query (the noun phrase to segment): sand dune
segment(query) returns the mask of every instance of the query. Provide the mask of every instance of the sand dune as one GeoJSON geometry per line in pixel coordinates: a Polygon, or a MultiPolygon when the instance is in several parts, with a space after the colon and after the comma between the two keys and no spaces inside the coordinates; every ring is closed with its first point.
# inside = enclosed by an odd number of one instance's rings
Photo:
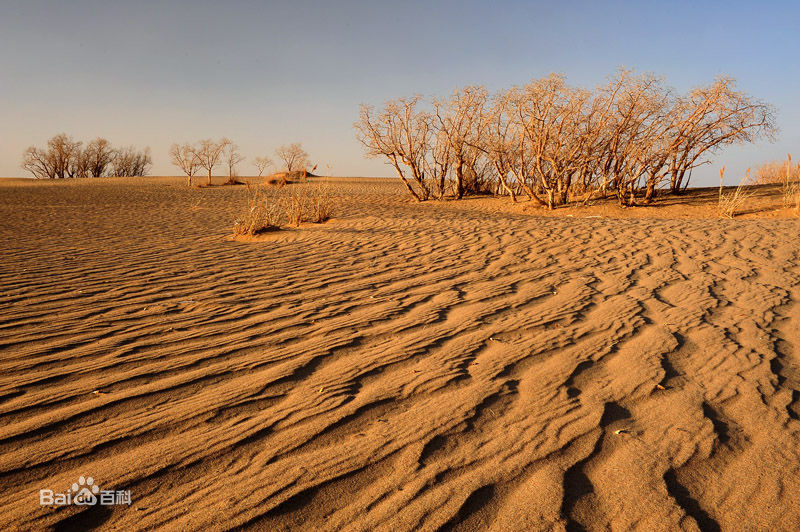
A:
{"type": "Polygon", "coordinates": [[[188,189],[181,178],[55,183],[5,182],[0,185],[2,264],[0,276],[0,528],[211,529],[431,530],[598,529],[692,530],[793,529],[800,523],[800,220],[544,218],[521,213],[492,200],[413,205],[395,180],[338,180],[334,187],[342,202],[338,218],[327,224],[278,232],[248,243],[225,241],[247,192],[241,187],[188,189]],[[94,477],[104,489],[131,490],[132,505],[52,508],[39,505],[39,489],[65,490],[82,475],[94,477]]]}

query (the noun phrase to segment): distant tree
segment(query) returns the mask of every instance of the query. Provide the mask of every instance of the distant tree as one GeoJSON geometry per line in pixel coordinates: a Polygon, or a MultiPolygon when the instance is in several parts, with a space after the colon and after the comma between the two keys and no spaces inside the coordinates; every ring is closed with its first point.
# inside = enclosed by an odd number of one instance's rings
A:
{"type": "Polygon", "coordinates": [[[208,183],[210,185],[214,167],[219,163],[224,151],[230,142],[227,138],[223,138],[218,141],[214,141],[210,139],[201,140],[198,144],[195,150],[200,166],[207,171],[208,183]]]}
{"type": "Polygon", "coordinates": [[[80,152],[81,143],[62,133],[48,140],[46,149],[40,149],[33,146],[26,149],[23,155],[23,168],[33,174],[36,179],[48,179],[73,177],[75,172],[75,160],[80,152]]]}
{"type": "Polygon", "coordinates": [[[258,171],[258,176],[261,177],[266,169],[274,165],[273,161],[267,157],[256,157],[254,160],[254,164],[258,171]]]}
{"type": "Polygon", "coordinates": [[[228,167],[229,175],[229,183],[236,183],[236,166],[245,160],[245,157],[240,154],[238,145],[237,145],[230,140],[225,147],[224,152],[225,161],[228,167]]]}
{"type": "Polygon", "coordinates": [[[107,170],[111,165],[115,157],[115,151],[108,140],[103,138],[98,137],[87,144],[82,154],[86,165],[87,174],[93,177],[100,177],[104,176],[107,170]]]}
{"type": "Polygon", "coordinates": [[[79,149],[75,155],[70,165],[69,176],[77,178],[85,178],[90,176],[90,163],[88,149],[79,149]]]}
{"type": "Polygon", "coordinates": [[[171,146],[169,154],[173,165],[177,166],[187,177],[187,185],[191,186],[193,177],[201,167],[199,158],[196,152],[196,147],[188,143],[181,145],[176,143],[171,146]]]}
{"type": "Polygon", "coordinates": [[[57,177],[51,160],[48,153],[33,146],[31,146],[24,150],[22,167],[33,174],[34,178],[39,179],[45,179],[57,177]]]}
{"type": "Polygon", "coordinates": [[[290,174],[293,172],[305,169],[309,166],[308,154],[303,149],[301,143],[292,143],[294,144],[280,146],[275,153],[284,164],[286,171],[290,174]]]}
{"type": "Polygon", "coordinates": [[[149,147],[139,152],[134,146],[128,147],[117,150],[112,165],[112,172],[114,176],[124,177],[143,176],[148,174],[152,161],[149,147]]]}

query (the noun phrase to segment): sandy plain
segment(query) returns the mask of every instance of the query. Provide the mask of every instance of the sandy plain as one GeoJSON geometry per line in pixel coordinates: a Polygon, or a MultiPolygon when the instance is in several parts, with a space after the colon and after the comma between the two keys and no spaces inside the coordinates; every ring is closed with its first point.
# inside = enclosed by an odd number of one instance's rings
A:
{"type": "Polygon", "coordinates": [[[692,201],[624,211],[611,203],[553,213],[490,198],[411,204],[397,180],[334,179],[339,214],[329,223],[273,232],[254,242],[228,241],[233,220],[247,201],[244,187],[188,188],[180,177],[46,182],[0,179],[0,530],[25,529],[488,530],[794,530],[800,523],[800,223],[779,210],[774,190],[762,189],[743,218],[723,220],[713,217],[714,190],[699,191],[692,201]],[[131,505],[40,506],[40,489],[66,490],[81,476],[92,476],[103,490],[130,490],[131,505]]]}

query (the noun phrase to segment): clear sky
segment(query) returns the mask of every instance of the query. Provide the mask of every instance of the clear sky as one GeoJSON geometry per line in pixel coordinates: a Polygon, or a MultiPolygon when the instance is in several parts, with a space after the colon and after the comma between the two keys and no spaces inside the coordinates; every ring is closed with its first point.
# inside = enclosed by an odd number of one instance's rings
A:
{"type": "MultiPolygon", "coordinates": [[[[321,169],[330,163],[334,175],[394,175],[382,161],[364,159],[352,129],[360,102],[378,104],[388,99],[417,93],[442,96],[466,84],[482,84],[494,91],[555,72],[564,73],[572,84],[592,88],[621,66],[662,74],[670,85],[682,91],[725,73],[737,78],[741,89],[778,107],[779,140],[726,150],[698,174],[697,184],[715,184],[719,165],[726,164],[732,176],[752,165],[783,157],[790,151],[800,160],[800,2],[604,1],[493,2],[467,1],[274,1],[20,1],[0,0],[0,176],[21,176],[21,154],[28,145],[42,145],[51,136],[62,131],[84,141],[102,135],[117,145],[151,146],[155,175],[176,175],[167,155],[171,143],[226,136],[236,141],[249,158],[272,153],[279,144],[300,141],[321,169]]],[[[239,174],[255,173],[246,161],[239,174]]]]}

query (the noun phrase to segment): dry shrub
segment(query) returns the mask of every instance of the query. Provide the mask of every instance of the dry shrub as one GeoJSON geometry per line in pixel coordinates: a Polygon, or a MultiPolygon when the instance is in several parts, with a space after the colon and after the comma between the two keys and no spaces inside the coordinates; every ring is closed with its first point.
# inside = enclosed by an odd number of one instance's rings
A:
{"type": "Polygon", "coordinates": [[[253,235],[280,228],[284,224],[298,228],[302,222],[323,223],[331,218],[335,209],[334,200],[327,185],[311,184],[295,185],[275,190],[265,186],[252,190],[248,182],[249,207],[247,212],[234,222],[234,235],[253,235]]]}
{"type": "Polygon", "coordinates": [[[281,226],[281,205],[266,194],[260,189],[253,190],[247,182],[248,197],[249,207],[242,217],[234,221],[233,231],[235,235],[244,235],[251,236],[277,229],[281,226]]]}
{"type": "Polygon", "coordinates": [[[310,195],[309,216],[309,221],[316,223],[322,223],[330,219],[334,213],[334,203],[328,185],[322,185],[313,187],[310,195]]]}
{"type": "Polygon", "coordinates": [[[788,181],[796,181],[800,180],[800,165],[792,166],[792,159],[791,154],[787,154],[787,162],[779,161],[773,161],[759,166],[755,171],[755,179],[758,184],[784,184],[788,181]]]}
{"type": "Polygon", "coordinates": [[[268,185],[277,187],[281,188],[289,184],[285,176],[273,176],[268,178],[265,182],[268,185]]]}
{"type": "Polygon", "coordinates": [[[791,154],[787,154],[787,159],[785,162],[775,161],[762,165],[756,169],[756,175],[755,179],[758,184],[780,184],[784,208],[790,208],[795,206],[800,214],[800,164],[793,166],[791,154]]]}
{"type": "Polygon", "coordinates": [[[800,214],[800,164],[793,168],[791,154],[787,154],[787,161],[784,168],[784,178],[782,184],[782,193],[784,208],[788,208],[792,206],[796,206],[797,213],[800,214]]]}
{"type": "Polygon", "coordinates": [[[305,220],[307,209],[306,205],[307,199],[306,192],[305,190],[301,191],[292,190],[292,194],[284,200],[284,210],[288,223],[297,227],[305,220]]]}
{"type": "Polygon", "coordinates": [[[723,188],[723,180],[725,168],[724,165],[720,170],[720,183],[718,205],[718,211],[719,215],[732,219],[746,202],[753,194],[752,189],[748,186],[752,184],[749,167],[746,173],[733,192],[724,193],[723,188]]]}
{"type": "Polygon", "coordinates": [[[298,226],[303,222],[322,223],[330,219],[334,212],[334,203],[328,185],[310,184],[293,187],[290,196],[284,199],[284,211],[289,224],[298,226]]]}

